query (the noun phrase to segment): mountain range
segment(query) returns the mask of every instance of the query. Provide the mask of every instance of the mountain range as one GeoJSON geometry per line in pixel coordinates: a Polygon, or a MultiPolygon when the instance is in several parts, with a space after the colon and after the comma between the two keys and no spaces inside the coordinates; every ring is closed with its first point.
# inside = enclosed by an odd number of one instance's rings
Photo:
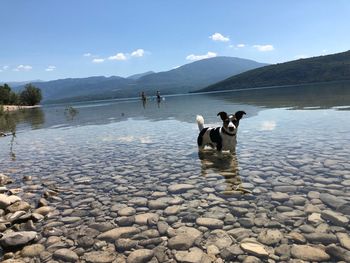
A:
{"type": "Polygon", "coordinates": [[[297,85],[324,82],[350,80],[350,51],[346,51],[346,52],[303,59],[296,60],[288,62],[265,66],[236,75],[209,86],[203,89],[200,89],[196,92],[207,92],[227,90],[241,89],[261,87],[269,87],[278,86],[297,85]]]}
{"type": "MultiPolygon", "coordinates": [[[[157,90],[163,95],[187,93],[192,92],[207,92],[264,87],[298,85],[323,82],[350,80],[350,51],[345,52],[303,59],[270,65],[251,60],[232,57],[216,57],[193,62],[168,71],[156,73],[152,71],[133,75],[126,78],[115,76],[109,77],[99,76],[84,78],[71,78],[48,81],[36,81],[31,83],[42,90],[44,103],[57,102],[67,102],[137,97],[144,91],[147,96],[154,96],[157,90]]],[[[13,90],[21,90],[25,84],[17,83],[13,90]]]]}
{"type": "MultiPolygon", "coordinates": [[[[100,76],[84,78],[71,78],[48,81],[32,82],[32,84],[42,90],[43,98],[43,102],[67,102],[134,97],[138,97],[143,90],[149,96],[154,96],[158,89],[162,95],[184,93],[192,92],[201,88],[203,88],[234,75],[253,69],[268,65],[265,63],[261,63],[251,60],[232,57],[215,57],[190,63],[168,71],[155,73],[151,71],[145,73],[133,75],[126,78],[116,76],[108,77],[100,76]]],[[[24,85],[15,88],[15,90],[23,89],[24,85]]]]}

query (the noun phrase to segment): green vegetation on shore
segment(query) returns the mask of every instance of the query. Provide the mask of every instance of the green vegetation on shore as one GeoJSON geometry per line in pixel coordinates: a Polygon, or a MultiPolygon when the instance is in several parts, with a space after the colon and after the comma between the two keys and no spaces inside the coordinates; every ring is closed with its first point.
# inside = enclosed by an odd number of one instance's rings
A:
{"type": "Polygon", "coordinates": [[[334,81],[350,80],[350,51],[329,55],[303,59],[257,68],[231,77],[202,89],[198,90],[198,92],[204,92],[239,89],[262,87],[293,85],[297,85],[311,83],[316,83],[334,81]]]}
{"type": "MultiPolygon", "coordinates": [[[[29,106],[33,106],[39,103],[42,99],[42,97],[41,90],[31,84],[27,84],[22,91],[20,91],[17,93],[11,90],[10,86],[6,84],[2,85],[4,86],[0,86],[0,105],[16,105],[29,106]]],[[[3,109],[1,106],[0,110],[0,114],[3,109]]]]}

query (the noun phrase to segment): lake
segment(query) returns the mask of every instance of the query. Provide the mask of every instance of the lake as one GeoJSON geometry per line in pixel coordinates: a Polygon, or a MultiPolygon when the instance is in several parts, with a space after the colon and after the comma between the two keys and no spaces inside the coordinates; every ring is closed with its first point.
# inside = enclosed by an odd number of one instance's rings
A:
{"type": "Polygon", "coordinates": [[[35,257],[44,262],[52,258],[62,262],[74,261],[85,262],[129,262],[231,262],[258,259],[276,262],[300,259],[307,261],[345,261],[350,258],[349,220],[350,216],[350,83],[329,84],[220,93],[167,96],[159,103],[151,98],[144,104],[138,100],[116,100],[64,105],[45,105],[41,108],[14,113],[0,119],[0,130],[8,133],[15,130],[17,135],[0,138],[0,171],[13,179],[8,189],[21,188],[15,193],[35,208],[44,207],[39,212],[46,218],[34,217],[31,224],[24,219],[17,224],[16,230],[35,231],[39,234],[33,242],[40,245],[40,253],[33,255],[27,250],[15,253],[14,258],[35,257]],[[222,124],[216,113],[223,111],[233,113],[241,109],[247,113],[240,122],[236,155],[219,155],[211,149],[199,154],[196,143],[198,128],[195,119],[197,114],[203,115],[206,126],[218,126],[222,124]]]}

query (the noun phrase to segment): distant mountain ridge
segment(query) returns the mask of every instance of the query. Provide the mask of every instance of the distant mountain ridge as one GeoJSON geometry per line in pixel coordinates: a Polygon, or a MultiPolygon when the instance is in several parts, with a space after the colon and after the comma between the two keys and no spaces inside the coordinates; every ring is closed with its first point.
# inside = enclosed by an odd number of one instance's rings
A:
{"type": "Polygon", "coordinates": [[[156,72],[152,71],[148,71],[143,73],[137,74],[135,74],[127,77],[128,79],[132,79],[136,80],[147,75],[153,74],[156,72]]]}
{"type": "MultiPolygon", "coordinates": [[[[268,65],[251,60],[232,57],[216,57],[193,62],[171,70],[157,73],[147,72],[130,76],[126,78],[115,76],[110,77],[98,76],[86,78],[71,78],[42,82],[37,82],[31,83],[42,90],[44,102],[77,101],[137,97],[141,91],[145,92],[147,96],[153,96],[159,89],[161,95],[183,93],[187,93],[202,88],[233,75],[249,70],[268,65]]],[[[22,86],[16,89],[24,88],[22,86]]]]}
{"type": "Polygon", "coordinates": [[[257,68],[231,77],[202,89],[197,90],[197,92],[206,92],[228,90],[263,87],[294,85],[333,81],[337,81],[350,80],[350,51],[345,52],[303,59],[257,68]]]}

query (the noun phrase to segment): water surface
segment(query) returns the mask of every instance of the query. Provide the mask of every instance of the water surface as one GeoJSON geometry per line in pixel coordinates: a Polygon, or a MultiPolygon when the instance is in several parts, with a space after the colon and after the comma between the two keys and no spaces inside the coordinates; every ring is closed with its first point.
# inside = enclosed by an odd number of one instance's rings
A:
{"type": "MultiPolygon", "coordinates": [[[[306,87],[233,92],[204,95],[170,96],[159,102],[150,99],[145,105],[140,101],[107,101],[69,105],[46,105],[41,108],[12,114],[11,120],[2,119],[2,129],[7,132],[16,130],[16,137],[9,136],[0,138],[0,172],[13,176],[16,185],[25,187],[24,197],[34,205],[48,188],[58,194],[49,201],[58,211],[44,224],[64,221],[63,217],[81,215],[81,221],[63,229],[83,229],[95,222],[109,222],[118,223],[118,210],[127,206],[135,208],[137,214],[149,212],[158,214],[162,220],[175,228],[185,224],[202,230],[199,225],[187,219],[191,216],[216,218],[223,221],[227,231],[237,228],[253,229],[252,237],[257,237],[264,227],[277,227],[285,236],[292,231],[308,234],[303,230],[309,226],[317,233],[349,233],[349,229],[337,226],[331,221],[309,222],[308,217],[312,214],[330,210],[350,215],[350,206],[345,204],[350,201],[350,120],[350,86],[334,84],[333,92],[329,92],[330,87],[306,87]],[[221,125],[217,112],[224,111],[231,113],[243,109],[247,114],[240,122],[236,155],[219,155],[212,150],[198,155],[196,143],[198,130],[195,120],[196,114],[202,114],[208,126],[221,125]],[[187,184],[193,187],[178,193],[170,192],[169,187],[177,184],[187,184]],[[329,195],[345,202],[334,206],[326,200],[329,195]],[[179,210],[173,214],[164,211],[170,205],[179,205],[179,210]],[[29,175],[33,177],[33,182],[23,183],[22,178],[29,175]],[[149,203],[157,200],[166,204],[155,207],[149,203]],[[70,114],[68,106],[72,106],[77,112],[70,114]],[[244,208],[243,213],[237,213],[237,208],[244,208]],[[233,215],[234,219],[227,219],[227,214],[233,215]]],[[[308,244],[323,243],[309,239],[308,244]]]]}

